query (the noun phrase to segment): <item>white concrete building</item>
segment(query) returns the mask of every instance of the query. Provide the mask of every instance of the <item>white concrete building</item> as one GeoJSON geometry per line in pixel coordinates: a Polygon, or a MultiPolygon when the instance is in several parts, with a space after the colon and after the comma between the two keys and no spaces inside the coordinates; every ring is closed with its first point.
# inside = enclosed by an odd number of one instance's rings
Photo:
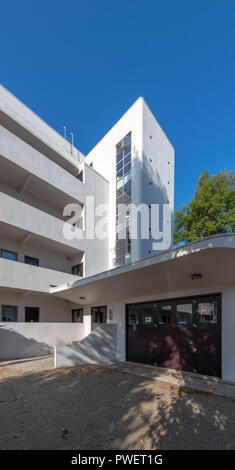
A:
{"type": "Polygon", "coordinates": [[[0,297],[1,311],[0,334],[0,360],[46,354],[56,347],[56,366],[111,360],[129,360],[223,377],[235,381],[235,344],[234,339],[235,317],[235,285],[234,276],[235,254],[235,234],[217,235],[179,248],[173,248],[172,221],[174,206],[174,149],[145,102],[140,97],[86,157],[67,140],[58,134],[2,86],[0,89],[0,297]],[[133,239],[134,225],[134,207],[120,216],[120,203],[137,205],[149,219],[143,229],[149,233],[143,240],[140,215],[136,218],[137,237],[133,239]],[[160,209],[160,238],[153,234],[155,220],[151,211],[152,204],[158,204],[160,209]],[[68,221],[77,209],[83,214],[78,222],[68,221]],[[97,227],[108,235],[100,238],[97,227]]]}

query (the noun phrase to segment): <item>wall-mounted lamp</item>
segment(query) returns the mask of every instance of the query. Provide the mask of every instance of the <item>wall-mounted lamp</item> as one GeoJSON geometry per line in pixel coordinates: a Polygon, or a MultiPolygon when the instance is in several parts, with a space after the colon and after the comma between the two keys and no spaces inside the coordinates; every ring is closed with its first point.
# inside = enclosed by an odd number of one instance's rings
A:
{"type": "Polygon", "coordinates": [[[202,278],[202,274],[198,273],[192,273],[191,275],[191,279],[194,280],[198,280],[202,278]]]}
{"type": "Polygon", "coordinates": [[[84,296],[80,296],[81,301],[82,300],[85,300],[85,297],[84,296]]]}

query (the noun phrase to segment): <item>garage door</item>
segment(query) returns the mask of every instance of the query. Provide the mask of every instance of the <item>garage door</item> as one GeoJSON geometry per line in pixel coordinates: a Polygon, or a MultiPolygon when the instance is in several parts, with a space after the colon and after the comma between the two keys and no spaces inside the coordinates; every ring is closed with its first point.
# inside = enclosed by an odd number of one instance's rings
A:
{"type": "Polygon", "coordinates": [[[180,370],[221,377],[221,295],[211,295],[191,298],[133,304],[127,306],[127,360],[180,370]]]}

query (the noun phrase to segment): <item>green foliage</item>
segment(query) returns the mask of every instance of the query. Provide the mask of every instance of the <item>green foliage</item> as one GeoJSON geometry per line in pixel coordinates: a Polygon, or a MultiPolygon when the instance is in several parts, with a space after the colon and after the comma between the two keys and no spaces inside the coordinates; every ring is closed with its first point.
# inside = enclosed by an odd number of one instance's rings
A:
{"type": "Polygon", "coordinates": [[[199,178],[194,197],[190,201],[188,206],[181,205],[179,209],[175,212],[175,224],[174,241],[176,245],[182,242],[188,242],[219,233],[235,232],[235,178],[234,171],[224,171],[210,177],[207,168],[199,178]]]}

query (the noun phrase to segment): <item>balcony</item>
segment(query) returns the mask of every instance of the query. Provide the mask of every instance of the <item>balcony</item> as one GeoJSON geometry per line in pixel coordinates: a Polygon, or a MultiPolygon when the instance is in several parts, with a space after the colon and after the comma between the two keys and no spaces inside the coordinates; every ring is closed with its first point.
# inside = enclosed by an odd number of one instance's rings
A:
{"type": "Polygon", "coordinates": [[[52,160],[58,163],[65,169],[73,174],[75,174],[80,164],[84,157],[75,147],[71,145],[59,134],[44,121],[25,105],[5,88],[0,85],[0,121],[2,125],[31,145],[52,160]]]}
{"type": "Polygon", "coordinates": [[[1,177],[0,181],[18,189],[20,193],[27,190],[31,198],[36,200],[42,196],[49,201],[53,202],[53,204],[63,206],[67,203],[74,202],[84,203],[85,199],[85,188],[83,183],[60,166],[52,161],[3,127],[0,125],[0,173],[1,177]]]}
{"type": "Polygon", "coordinates": [[[36,208],[14,198],[4,193],[0,192],[0,222],[9,225],[9,233],[13,226],[22,231],[22,237],[26,237],[31,234],[44,242],[46,239],[52,247],[62,250],[63,246],[66,253],[69,251],[75,255],[77,251],[84,251],[85,243],[85,239],[83,231],[78,229],[82,238],[70,240],[64,237],[63,232],[64,223],[63,221],[36,208]]]}
{"type": "Polygon", "coordinates": [[[67,273],[30,265],[19,262],[6,259],[0,258],[0,287],[18,289],[29,291],[44,292],[49,292],[51,286],[57,286],[82,279],[80,277],[67,273]]]}

